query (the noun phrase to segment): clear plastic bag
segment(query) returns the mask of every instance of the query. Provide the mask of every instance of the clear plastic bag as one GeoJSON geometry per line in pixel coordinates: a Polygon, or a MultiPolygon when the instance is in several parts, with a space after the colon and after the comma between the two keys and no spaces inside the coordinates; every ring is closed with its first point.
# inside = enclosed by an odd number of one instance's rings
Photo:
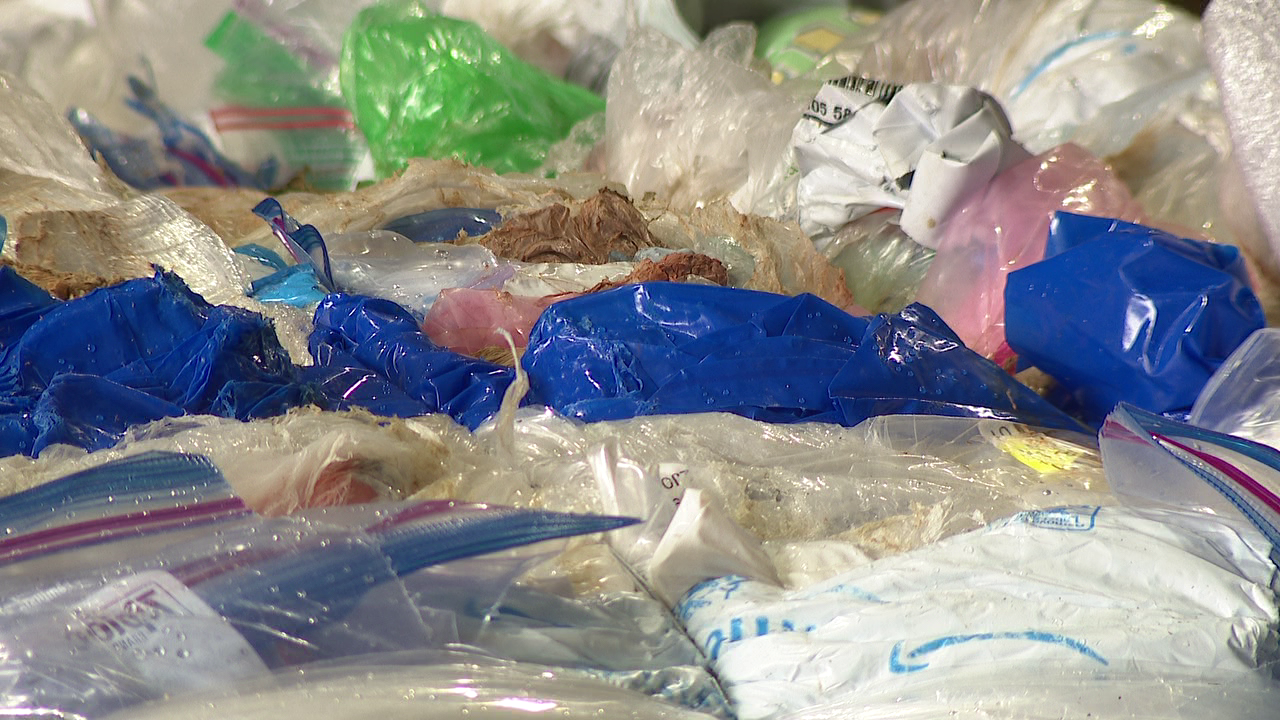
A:
{"type": "Polygon", "coordinates": [[[1280,449],[1280,404],[1277,400],[1280,377],[1275,359],[1280,355],[1280,329],[1265,328],[1255,332],[1230,355],[1204,386],[1191,411],[1187,422],[1215,431],[1249,439],[1280,449]]]}

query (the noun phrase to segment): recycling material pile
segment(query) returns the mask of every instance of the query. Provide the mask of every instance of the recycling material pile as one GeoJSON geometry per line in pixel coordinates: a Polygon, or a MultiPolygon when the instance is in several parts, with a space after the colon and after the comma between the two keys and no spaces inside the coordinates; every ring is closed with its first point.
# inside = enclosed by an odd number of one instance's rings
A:
{"type": "Polygon", "coordinates": [[[902,3],[743,3],[737,16],[715,3],[410,0],[108,0],[60,5],[6,0],[0,6],[0,715],[82,718],[323,718],[581,717],[765,719],[1066,718],[1271,720],[1280,704],[1280,362],[1280,98],[1280,11],[1265,2],[1214,0],[1202,16],[1146,0],[912,0],[902,3]]]}

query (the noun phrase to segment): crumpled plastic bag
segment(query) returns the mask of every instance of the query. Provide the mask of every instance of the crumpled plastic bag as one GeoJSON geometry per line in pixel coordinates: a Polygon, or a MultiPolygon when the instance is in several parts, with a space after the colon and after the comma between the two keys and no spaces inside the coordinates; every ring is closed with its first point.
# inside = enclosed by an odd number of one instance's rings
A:
{"type": "Polygon", "coordinates": [[[896,316],[855,317],[811,295],[789,297],[711,286],[651,282],[575,298],[550,305],[534,327],[522,364],[530,376],[530,402],[546,404],[569,416],[589,421],[623,418],[643,414],[727,411],[774,422],[821,421],[853,425],[870,416],[894,413],[921,413],[1005,418],[1047,427],[1074,428],[1078,425],[992,363],[969,351],[929,309],[913,304],[896,316]]]}
{"type": "Polygon", "coordinates": [[[609,77],[606,129],[607,176],[624,184],[633,197],[640,198],[651,192],[678,211],[686,211],[712,200],[730,198],[737,210],[778,218],[795,216],[795,199],[789,147],[790,134],[816,89],[814,81],[777,86],[751,67],[755,40],[754,27],[732,25],[714,30],[698,48],[689,50],[654,30],[637,32],[620,54],[609,77]]]}
{"type": "Polygon", "coordinates": [[[1261,307],[1251,289],[1242,257],[1234,247],[1184,239],[1142,225],[1059,212],[1051,225],[1046,259],[1011,273],[1005,290],[1008,342],[1021,361],[1047,372],[1059,382],[1063,404],[1097,425],[1122,400],[1155,413],[1186,413],[1210,377],[1242,341],[1266,324],[1261,307]]]}
{"type": "Polygon", "coordinates": [[[949,217],[941,231],[938,251],[915,299],[933,309],[973,351],[1002,363],[1009,359],[1004,336],[1004,290],[1007,273],[1042,259],[1052,213],[1062,210],[1140,222],[1146,218],[1125,187],[1104,164],[1082,148],[1068,144],[1018,164],[998,177],[949,217]]]}
{"type": "Polygon", "coordinates": [[[502,172],[533,170],[541,164],[550,146],[567,135],[576,122],[603,109],[603,100],[586,89],[559,80],[517,58],[473,23],[437,15],[415,0],[404,0],[391,4],[367,8],[358,15],[344,37],[341,70],[342,91],[373,154],[379,174],[385,176],[402,169],[410,157],[455,157],[502,172]]]}

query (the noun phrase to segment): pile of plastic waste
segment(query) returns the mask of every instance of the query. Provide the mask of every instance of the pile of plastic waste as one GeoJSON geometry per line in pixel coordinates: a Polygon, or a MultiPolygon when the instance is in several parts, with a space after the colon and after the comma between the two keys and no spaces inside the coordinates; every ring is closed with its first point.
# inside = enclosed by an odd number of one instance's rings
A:
{"type": "Polygon", "coordinates": [[[1141,0],[961,0],[939,3],[460,0],[101,0],[55,3],[1,0],[0,21],[0,715],[82,718],[290,718],[581,717],[767,719],[1066,718],[1271,720],[1280,697],[1280,330],[1280,94],[1280,8],[1244,0],[1187,8],[1141,0]]]}

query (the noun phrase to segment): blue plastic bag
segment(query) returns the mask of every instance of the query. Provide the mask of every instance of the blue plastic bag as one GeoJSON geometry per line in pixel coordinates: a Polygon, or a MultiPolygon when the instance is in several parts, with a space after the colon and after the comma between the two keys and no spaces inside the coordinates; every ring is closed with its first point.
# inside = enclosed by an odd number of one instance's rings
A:
{"type": "Polygon", "coordinates": [[[533,328],[522,364],[530,375],[531,402],[547,404],[565,414],[590,422],[649,414],[726,411],[769,422],[824,421],[851,426],[874,414],[917,413],[1009,419],[1045,427],[1079,429],[1079,425],[987,360],[968,350],[937,316],[921,305],[911,305],[899,314],[857,318],[810,294],[790,297],[739,289],[670,283],[648,283],[575,298],[550,305],[533,328]]]}
{"type": "Polygon", "coordinates": [[[159,271],[155,277],[132,280],[68,302],[56,302],[12,272],[0,272],[0,339],[6,340],[0,353],[0,454],[35,454],[52,443],[68,443],[90,450],[112,446],[129,426],[186,413],[202,413],[245,419],[274,416],[292,407],[324,400],[320,392],[300,381],[297,372],[266,319],[248,311],[228,306],[212,306],[187,288],[177,276],[159,271]]]}
{"type": "Polygon", "coordinates": [[[1060,406],[1097,424],[1122,400],[1158,414],[1188,412],[1208,378],[1250,333],[1266,325],[1261,306],[1250,288],[1244,263],[1237,248],[1176,237],[1156,229],[1121,221],[1058,212],[1051,225],[1045,260],[1010,274],[1006,287],[1006,332],[1009,344],[1025,362],[1047,372],[1061,384],[1060,406]]]}
{"type": "Polygon", "coordinates": [[[315,327],[310,338],[310,350],[317,364],[306,373],[338,407],[362,406],[378,414],[401,417],[444,412],[472,430],[497,411],[505,391],[514,379],[513,369],[436,347],[419,329],[414,317],[402,307],[388,300],[339,293],[325,297],[315,312],[315,327]]]}

